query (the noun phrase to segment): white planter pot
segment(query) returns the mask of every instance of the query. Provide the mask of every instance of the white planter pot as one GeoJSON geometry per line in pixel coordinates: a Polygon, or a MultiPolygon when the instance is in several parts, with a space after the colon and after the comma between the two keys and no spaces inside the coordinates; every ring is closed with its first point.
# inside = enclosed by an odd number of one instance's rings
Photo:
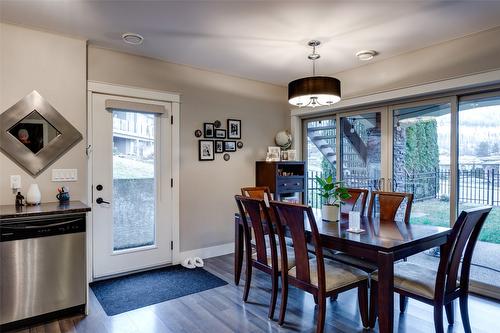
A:
{"type": "Polygon", "coordinates": [[[37,184],[31,184],[27,193],[26,199],[26,203],[31,205],[35,205],[40,204],[41,200],[41,193],[37,184]]]}
{"type": "Polygon", "coordinates": [[[323,220],[332,221],[338,221],[339,219],[339,207],[331,205],[323,205],[322,208],[322,218],[323,220]]]}

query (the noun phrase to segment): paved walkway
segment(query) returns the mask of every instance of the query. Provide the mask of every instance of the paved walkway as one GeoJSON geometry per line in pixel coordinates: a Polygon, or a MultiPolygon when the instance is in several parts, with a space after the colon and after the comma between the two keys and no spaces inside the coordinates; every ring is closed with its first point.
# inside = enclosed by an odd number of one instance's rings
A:
{"type": "MultiPolygon", "coordinates": [[[[471,271],[471,279],[478,280],[482,282],[500,287],[500,244],[489,243],[485,242],[478,242],[478,243],[474,252],[473,260],[473,264],[479,265],[485,267],[472,266],[471,271]]],[[[436,267],[439,259],[435,257],[423,253],[411,257],[410,261],[417,262],[426,266],[436,267]]]]}

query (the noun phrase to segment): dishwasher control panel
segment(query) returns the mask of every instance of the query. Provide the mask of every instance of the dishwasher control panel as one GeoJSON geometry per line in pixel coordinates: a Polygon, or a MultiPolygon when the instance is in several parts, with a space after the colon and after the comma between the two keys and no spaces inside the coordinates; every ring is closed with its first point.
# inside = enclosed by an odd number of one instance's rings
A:
{"type": "Polygon", "coordinates": [[[85,216],[80,214],[76,215],[71,215],[49,218],[26,220],[4,220],[0,225],[0,242],[10,241],[24,239],[50,236],[83,232],[85,231],[85,216]]]}

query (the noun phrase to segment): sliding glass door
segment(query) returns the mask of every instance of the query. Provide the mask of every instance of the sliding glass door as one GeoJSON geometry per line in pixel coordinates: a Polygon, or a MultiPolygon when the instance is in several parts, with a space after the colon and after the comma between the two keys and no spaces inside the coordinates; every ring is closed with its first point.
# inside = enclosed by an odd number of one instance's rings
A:
{"type": "Polygon", "coordinates": [[[410,219],[410,223],[446,226],[450,226],[450,192],[451,124],[451,110],[449,101],[440,101],[422,104],[409,104],[402,106],[392,107],[392,176],[391,189],[396,192],[412,193],[414,197],[410,219]]]}
{"type": "MultiPolygon", "coordinates": [[[[452,226],[461,211],[469,208],[488,205],[493,208],[480,236],[473,259],[471,274],[471,290],[500,299],[500,92],[495,93],[445,97],[438,99],[395,105],[361,111],[334,113],[328,116],[304,121],[304,148],[303,155],[309,168],[307,202],[317,208],[322,205],[314,178],[319,175],[332,175],[347,187],[386,191],[407,192],[414,194],[410,223],[445,226],[452,226]]],[[[439,260],[439,249],[409,258],[425,265],[435,265],[439,260]]]]}
{"type": "Polygon", "coordinates": [[[471,269],[471,275],[473,279],[496,289],[500,289],[500,94],[494,95],[483,94],[485,95],[468,96],[460,99],[458,117],[458,211],[470,208],[487,205],[494,207],[483,227],[473,258],[473,265],[471,269]]]}

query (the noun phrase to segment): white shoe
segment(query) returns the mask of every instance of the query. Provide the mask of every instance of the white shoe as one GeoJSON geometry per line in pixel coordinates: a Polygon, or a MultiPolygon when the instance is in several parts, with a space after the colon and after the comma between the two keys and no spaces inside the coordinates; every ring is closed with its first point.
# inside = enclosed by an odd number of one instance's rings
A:
{"type": "Polygon", "coordinates": [[[196,266],[194,262],[193,258],[185,258],[183,262],[180,264],[184,267],[189,269],[193,269],[197,267],[196,266]]]}
{"type": "Polygon", "coordinates": [[[194,265],[197,267],[203,267],[204,265],[204,264],[203,260],[199,257],[196,257],[192,260],[194,261],[194,265]]]}

